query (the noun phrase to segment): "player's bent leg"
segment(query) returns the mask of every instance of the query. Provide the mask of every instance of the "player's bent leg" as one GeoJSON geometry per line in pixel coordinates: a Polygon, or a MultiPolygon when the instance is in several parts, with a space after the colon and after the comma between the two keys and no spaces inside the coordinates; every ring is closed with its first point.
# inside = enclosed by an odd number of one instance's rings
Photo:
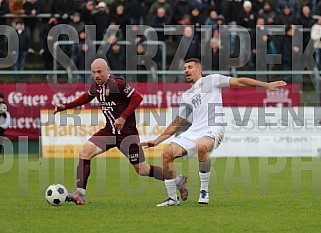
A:
{"type": "Polygon", "coordinates": [[[214,138],[208,137],[202,137],[197,143],[196,148],[197,150],[198,160],[201,161],[199,162],[208,160],[209,154],[210,151],[214,148],[215,140],[214,138]]]}
{"type": "Polygon", "coordinates": [[[153,177],[158,180],[164,180],[163,175],[162,168],[158,166],[151,165],[147,164],[145,161],[137,164],[132,164],[135,170],[138,174],[142,176],[146,176],[153,177]]]}
{"type": "Polygon", "coordinates": [[[79,158],[87,160],[89,160],[96,156],[96,155],[101,153],[103,150],[96,145],[92,142],[91,141],[87,141],[83,147],[83,149],[79,155],[79,158]]]}
{"type": "Polygon", "coordinates": [[[176,177],[176,173],[174,165],[174,159],[178,157],[180,157],[187,154],[187,151],[179,145],[175,143],[171,143],[163,152],[162,155],[164,176],[166,189],[167,189],[168,197],[165,201],[155,206],[159,207],[172,206],[177,206],[181,203],[179,203],[179,198],[177,197],[176,188],[180,190],[182,198],[183,197],[186,201],[188,193],[188,190],[186,186],[187,177],[185,176],[176,177]],[[182,196],[182,191],[183,191],[183,195],[182,196]]]}
{"type": "Polygon", "coordinates": [[[181,157],[187,154],[187,151],[179,145],[175,143],[171,143],[168,147],[166,147],[162,154],[163,169],[164,175],[164,179],[172,179],[176,177],[176,173],[174,163],[174,159],[181,157]]]}
{"type": "Polygon", "coordinates": [[[135,170],[139,175],[144,176],[148,176],[150,173],[150,165],[148,165],[144,160],[144,162],[133,164],[132,164],[135,170]]]}
{"type": "Polygon", "coordinates": [[[211,161],[209,153],[214,147],[215,143],[215,139],[210,137],[202,137],[198,142],[196,147],[197,149],[198,158],[199,162],[199,175],[201,183],[199,199],[198,198],[198,203],[201,204],[208,204],[209,202],[209,196],[208,189],[210,176],[211,162],[211,161]]]}
{"type": "Polygon", "coordinates": [[[78,205],[84,205],[85,203],[86,193],[85,195],[88,178],[90,174],[91,164],[91,158],[92,158],[98,154],[101,153],[102,149],[96,146],[93,142],[89,141],[87,141],[79,155],[79,162],[77,168],[77,189],[75,192],[68,194],[67,199],[65,199],[69,202],[73,202],[78,205]]]}

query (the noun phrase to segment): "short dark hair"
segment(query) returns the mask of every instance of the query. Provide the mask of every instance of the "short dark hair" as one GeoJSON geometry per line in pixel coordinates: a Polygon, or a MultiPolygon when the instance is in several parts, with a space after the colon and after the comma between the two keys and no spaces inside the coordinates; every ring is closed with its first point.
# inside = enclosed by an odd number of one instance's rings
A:
{"type": "Polygon", "coordinates": [[[186,60],[185,59],[184,63],[194,62],[200,64],[201,64],[201,61],[197,58],[190,58],[186,60]]]}

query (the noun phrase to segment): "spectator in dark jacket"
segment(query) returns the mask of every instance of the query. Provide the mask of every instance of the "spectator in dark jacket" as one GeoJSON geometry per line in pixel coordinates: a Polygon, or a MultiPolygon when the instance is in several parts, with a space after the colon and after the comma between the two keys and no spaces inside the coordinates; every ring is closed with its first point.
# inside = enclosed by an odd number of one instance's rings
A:
{"type": "Polygon", "coordinates": [[[178,54],[179,58],[181,58],[183,61],[188,59],[191,58],[200,58],[200,52],[199,54],[200,48],[199,50],[200,44],[200,39],[198,36],[198,34],[195,34],[192,27],[190,26],[186,26],[184,27],[183,36],[179,39],[177,47],[180,46],[182,46],[183,50],[185,48],[186,50],[187,48],[186,53],[178,54]]]}
{"type": "Polygon", "coordinates": [[[289,5],[284,5],[284,6],[281,13],[279,15],[277,22],[278,25],[289,25],[296,24],[296,19],[292,12],[292,11],[289,5]]]}
{"type": "Polygon", "coordinates": [[[317,15],[321,15],[321,2],[320,0],[317,4],[316,9],[316,13],[317,15]]]}
{"type": "MultiPolygon", "coordinates": [[[[38,0],[39,6],[39,13],[44,13],[53,14],[54,12],[55,0],[38,0]]],[[[47,18],[43,21],[45,21],[46,24],[48,20],[47,18]]]]}
{"type": "Polygon", "coordinates": [[[125,70],[126,66],[125,52],[123,47],[116,42],[112,44],[110,50],[107,54],[107,60],[112,70],[125,70]]]}
{"type": "MultiPolygon", "coordinates": [[[[46,14],[51,14],[51,16],[54,12],[54,6],[55,0],[38,0],[39,6],[39,13],[41,14],[45,13],[46,14]]],[[[48,18],[41,18],[40,21],[40,34],[44,29],[46,26],[48,22],[48,18]]],[[[43,43],[44,41],[40,39],[40,49],[39,54],[41,55],[43,54],[45,50],[45,46],[43,43]]],[[[41,36],[41,35],[38,36],[42,37],[41,36]]]]}
{"type": "MultiPolygon", "coordinates": [[[[9,9],[8,0],[0,0],[0,16],[4,16],[2,15],[9,13],[9,9]]],[[[0,18],[0,25],[6,25],[6,18],[0,18]]]]}
{"type": "Polygon", "coordinates": [[[130,7],[129,2],[126,0],[114,0],[110,6],[109,8],[109,12],[111,15],[116,14],[117,14],[117,9],[120,5],[121,6],[123,7],[123,11],[124,15],[128,16],[129,18],[130,14],[130,10],[131,11],[129,7],[130,7]]]}
{"type": "Polygon", "coordinates": [[[58,24],[68,24],[70,21],[71,16],[72,16],[75,11],[75,5],[76,7],[75,0],[56,0],[55,2],[54,11],[57,15],[58,13],[60,17],[58,19],[58,24]]]}
{"type": "Polygon", "coordinates": [[[129,25],[129,19],[128,10],[126,13],[125,8],[123,5],[118,5],[116,8],[116,12],[111,14],[110,15],[111,21],[115,21],[118,26],[119,24],[121,30],[124,37],[125,39],[126,37],[126,25],[129,25]]]}
{"type": "MultiPolygon", "coordinates": [[[[177,46],[175,47],[179,48],[176,53],[177,59],[175,62],[177,62],[177,64],[178,68],[179,68],[183,67],[184,61],[191,58],[200,58],[200,38],[190,25],[184,27],[183,31],[183,35],[177,40],[177,46]]],[[[180,75],[176,78],[178,82],[183,82],[185,78],[183,78],[185,77],[180,75]]]]}
{"type": "Polygon", "coordinates": [[[106,9],[106,5],[104,2],[100,2],[98,5],[98,12],[94,14],[94,23],[96,26],[96,40],[100,40],[99,41],[103,40],[106,29],[109,27],[110,23],[110,16],[107,12],[106,9]]]}
{"type": "Polygon", "coordinates": [[[275,25],[277,22],[277,14],[271,7],[269,3],[270,2],[265,2],[265,3],[262,10],[259,11],[259,17],[263,17],[266,25],[275,25]]]}
{"type": "MultiPolygon", "coordinates": [[[[38,26],[38,19],[36,18],[25,18],[24,22],[25,24],[26,29],[28,29],[30,33],[31,41],[30,47],[28,50],[28,52],[32,54],[35,52],[34,47],[34,42],[35,42],[34,38],[35,30],[38,26]]],[[[39,13],[40,9],[40,6],[37,0],[29,0],[25,2],[23,7],[25,11],[25,14],[33,16],[35,16],[39,13]]],[[[40,35],[35,36],[38,38],[39,36],[40,35]]]]}
{"type": "MultiPolygon", "coordinates": [[[[24,70],[27,57],[27,52],[30,47],[31,39],[29,30],[27,30],[22,22],[17,22],[15,28],[15,33],[17,33],[19,41],[19,44],[15,45],[13,45],[10,52],[12,57],[12,61],[14,62],[13,69],[16,71],[20,70],[24,70]]],[[[22,75],[19,75],[15,77],[19,79],[16,81],[22,81],[22,75]]],[[[9,40],[13,41],[10,38],[15,35],[10,35],[9,40]]]]}
{"type": "Polygon", "coordinates": [[[255,30],[256,20],[256,14],[252,9],[252,3],[249,1],[245,1],[243,5],[242,10],[241,9],[238,17],[237,22],[238,25],[246,28],[251,30],[255,30]]]}
{"type": "Polygon", "coordinates": [[[219,57],[220,49],[218,41],[214,38],[212,38],[210,42],[211,51],[212,55],[212,66],[210,70],[219,70],[219,57]]]}
{"type": "MultiPolygon", "coordinates": [[[[153,15],[151,26],[155,28],[164,29],[164,26],[169,23],[169,18],[167,17],[166,10],[163,8],[159,8],[154,16],[153,15]]],[[[158,37],[159,40],[163,41],[165,40],[165,36],[163,31],[161,31],[157,33],[158,37]]]]}
{"type": "Polygon", "coordinates": [[[128,5],[129,9],[130,23],[132,25],[143,25],[144,23],[145,16],[146,12],[144,1],[136,0],[131,0],[128,5]]]}
{"type": "MultiPolygon", "coordinates": [[[[146,50],[143,44],[137,44],[136,51],[136,52],[138,56],[133,56],[128,59],[128,63],[129,62],[132,64],[137,64],[135,68],[133,69],[137,69],[139,71],[147,71],[145,70],[152,68],[150,67],[145,67],[149,64],[150,64],[147,57],[143,55],[146,53],[146,50]],[[136,61],[132,60],[135,58],[136,59],[137,57],[137,61],[135,60],[136,61]]],[[[147,82],[148,77],[147,74],[136,74],[131,76],[134,76],[134,81],[141,82],[147,82]]]]}
{"type": "MultiPolygon", "coordinates": [[[[60,16],[56,19],[58,20],[58,24],[69,24],[71,21],[71,17],[74,13],[76,8],[76,4],[75,0],[56,0],[55,3],[55,10],[54,12],[60,16]]],[[[63,41],[67,41],[69,39],[67,35],[65,35],[69,32],[67,31],[67,27],[61,27],[61,29],[60,33],[59,40],[63,41]]],[[[63,51],[63,52],[69,56],[70,56],[71,52],[71,47],[67,45],[60,45],[60,47],[63,51]]],[[[62,60],[59,62],[65,65],[70,61],[62,61],[62,60]]]]}
{"type": "Polygon", "coordinates": [[[50,17],[46,24],[43,27],[40,33],[40,43],[43,47],[42,46],[43,51],[41,54],[43,55],[44,65],[44,69],[48,69],[48,70],[53,68],[53,58],[51,53],[50,50],[53,51],[54,39],[50,34],[49,36],[49,31],[55,26],[57,25],[57,19],[54,17],[50,17]]]}
{"type": "Polygon", "coordinates": [[[79,35],[80,32],[85,30],[85,25],[83,21],[81,19],[79,12],[75,12],[73,15],[72,20],[69,24],[71,26],[76,29],[76,30],[79,35]]]}
{"type": "Polygon", "coordinates": [[[257,51],[262,51],[263,46],[268,48],[267,49],[267,53],[270,54],[275,54],[276,52],[276,48],[272,36],[268,35],[268,32],[265,23],[265,19],[262,17],[258,17],[257,22],[256,30],[251,32],[252,52],[252,57],[253,55],[252,62],[257,65],[256,66],[257,69],[260,70],[266,69],[266,64],[268,63],[270,64],[274,62],[270,61],[267,61],[268,57],[266,56],[262,56],[258,57],[257,55],[257,51]]]}
{"type": "MultiPolygon", "coordinates": [[[[298,25],[302,25],[304,29],[311,29],[315,22],[315,21],[312,17],[311,11],[309,6],[307,5],[306,5],[302,7],[302,14],[298,22],[298,25]]],[[[304,31],[303,34],[303,48],[305,49],[311,37],[310,36],[310,32],[308,31],[304,31]]]]}
{"type": "MultiPolygon", "coordinates": [[[[287,25],[285,29],[286,33],[283,37],[281,41],[281,47],[280,52],[282,56],[282,61],[283,69],[286,70],[296,70],[296,67],[293,67],[292,61],[293,59],[292,55],[293,56],[299,52],[300,52],[300,48],[298,38],[299,37],[295,37],[296,31],[297,33],[295,25],[287,25]]],[[[290,75],[285,75],[283,79],[288,83],[292,83],[292,76],[290,75]]]]}
{"type": "MultiPolygon", "coordinates": [[[[75,44],[73,44],[72,49],[72,59],[76,67],[72,67],[80,71],[88,71],[90,70],[90,66],[95,57],[95,48],[92,43],[91,39],[87,35],[85,31],[80,31],[79,34],[79,43],[75,44]]],[[[78,82],[82,83],[91,81],[90,74],[79,74],[78,77],[78,82]]]]}
{"type": "Polygon", "coordinates": [[[93,17],[95,10],[95,6],[93,2],[94,1],[88,1],[80,11],[81,18],[85,25],[93,25],[94,23],[94,17],[93,17]]]}
{"type": "Polygon", "coordinates": [[[238,19],[240,11],[243,7],[243,0],[224,0],[226,1],[222,1],[221,6],[222,13],[225,19],[227,24],[231,24],[232,22],[236,22],[237,18],[238,19]]]}
{"type": "MultiPolygon", "coordinates": [[[[0,57],[2,57],[6,56],[7,52],[7,39],[4,35],[0,35],[0,57]]],[[[8,13],[9,11],[9,9],[8,0],[0,0],[0,16],[1,16],[8,13]]],[[[6,18],[0,18],[0,25],[6,25],[6,18]]]]}
{"type": "MultiPolygon", "coordinates": [[[[152,19],[152,21],[151,26],[155,28],[164,29],[164,26],[169,23],[169,19],[164,8],[158,8],[156,14],[152,19]]],[[[158,47],[157,54],[155,55],[154,60],[159,68],[163,67],[162,66],[162,53],[167,51],[162,51],[159,45],[158,47]]],[[[161,31],[157,31],[158,40],[161,41],[165,41],[167,37],[165,35],[163,30],[159,30],[161,31]]]]}
{"type": "Polygon", "coordinates": [[[205,21],[205,25],[209,25],[212,26],[213,29],[217,27],[217,19],[218,15],[216,11],[215,10],[211,10],[209,13],[209,14],[206,20],[205,21]]]}
{"type": "Polygon", "coordinates": [[[191,11],[190,16],[191,14],[190,21],[191,25],[194,25],[194,29],[196,32],[196,34],[200,35],[200,31],[202,24],[203,26],[205,22],[205,18],[204,17],[200,12],[198,8],[193,8],[191,11]]]}
{"type": "Polygon", "coordinates": [[[296,21],[297,20],[298,20],[301,14],[301,4],[300,0],[279,0],[279,7],[281,10],[285,7],[283,6],[288,6],[290,8],[293,15],[296,21]]]}
{"type": "Polygon", "coordinates": [[[255,13],[257,13],[264,8],[264,5],[266,1],[264,0],[253,0],[252,3],[253,7],[252,8],[255,13]]]}
{"type": "Polygon", "coordinates": [[[196,8],[202,13],[204,13],[208,5],[208,0],[188,0],[188,2],[191,7],[192,8],[196,8]]]}
{"type": "Polygon", "coordinates": [[[156,0],[152,5],[149,10],[147,16],[147,24],[151,25],[152,23],[153,18],[155,18],[155,16],[157,13],[158,9],[163,8],[165,10],[166,14],[167,21],[170,22],[172,18],[172,6],[166,1],[168,0],[156,0]]]}
{"type": "Polygon", "coordinates": [[[178,1],[174,8],[173,13],[173,22],[175,25],[180,23],[179,22],[185,15],[189,15],[191,10],[191,8],[187,1],[188,0],[178,0],[178,1]]]}

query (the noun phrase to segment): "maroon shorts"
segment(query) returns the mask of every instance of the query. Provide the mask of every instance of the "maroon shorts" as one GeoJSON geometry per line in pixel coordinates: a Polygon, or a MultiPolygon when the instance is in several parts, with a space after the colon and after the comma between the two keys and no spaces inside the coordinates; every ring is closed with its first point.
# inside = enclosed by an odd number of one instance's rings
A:
{"type": "Polygon", "coordinates": [[[131,164],[137,164],[145,161],[145,157],[144,152],[141,146],[138,145],[140,141],[139,136],[135,131],[132,135],[113,135],[108,129],[104,128],[102,129],[101,129],[92,136],[89,140],[90,141],[103,150],[103,152],[107,151],[112,148],[117,147],[129,160],[131,164]]]}

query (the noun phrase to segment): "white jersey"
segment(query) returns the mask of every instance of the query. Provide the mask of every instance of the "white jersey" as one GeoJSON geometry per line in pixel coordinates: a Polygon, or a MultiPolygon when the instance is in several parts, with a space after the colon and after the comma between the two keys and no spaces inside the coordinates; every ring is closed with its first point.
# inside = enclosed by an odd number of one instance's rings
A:
{"type": "Polygon", "coordinates": [[[229,86],[230,77],[225,76],[218,74],[212,74],[201,78],[189,89],[183,93],[181,97],[181,101],[179,109],[179,116],[183,118],[188,120],[192,125],[190,127],[185,133],[194,140],[197,140],[201,137],[206,135],[211,136],[211,135],[215,136],[215,133],[218,131],[224,130],[223,123],[222,87],[229,86]]]}

